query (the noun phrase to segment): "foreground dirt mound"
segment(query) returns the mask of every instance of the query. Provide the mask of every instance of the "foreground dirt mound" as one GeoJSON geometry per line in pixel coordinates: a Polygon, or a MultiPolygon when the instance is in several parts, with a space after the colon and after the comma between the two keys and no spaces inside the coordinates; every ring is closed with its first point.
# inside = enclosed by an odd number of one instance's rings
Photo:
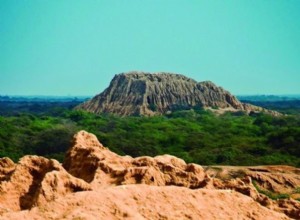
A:
{"type": "Polygon", "coordinates": [[[149,186],[141,184],[139,185],[128,185],[103,188],[96,192],[81,192],[58,199],[41,207],[34,208],[29,211],[10,213],[3,215],[3,219],[96,219],[130,219],[134,220],[145,219],[170,219],[174,220],[183,219],[210,219],[214,219],[218,220],[223,219],[259,219],[263,220],[268,219],[289,219],[285,215],[268,209],[260,205],[250,198],[234,191],[226,190],[202,190],[204,189],[192,190],[184,187],[166,186],[149,186]]]}
{"type": "Polygon", "coordinates": [[[282,193],[290,193],[295,199],[299,188],[299,169],[291,167],[280,166],[260,167],[204,167],[194,164],[187,164],[182,160],[170,155],[165,155],[154,157],[140,157],[120,156],[112,152],[101,144],[94,135],[81,130],[74,137],[73,144],[67,153],[63,164],[51,159],[35,156],[25,156],[16,165],[8,158],[0,158],[0,219],[287,219],[291,218],[300,219],[300,202],[291,198],[272,200],[266,192],[271,192],[275,195],[282,193]]]}
{"type": "MultiPolygon", "coordinates": [[[[89,184],[68,174],[57,161],[35,156],[24,156],[17,165],[10,161],[10,171],[6,173],[5,177],[3,177],[0,183],[0,202],[1,206],[0,212],[24,210],[25,209],[29,209],[37,205],[42,205],[59,197],[73,192],[85,190],[89,190],[90,188],[89,184]]],[[[9,161],[5,158],[0,159],[0,165],[5,161],[9,161]]]]}
{"type": "Polygon", "coordinates": [[[294,199],[300,200],[299,192],[300,188],[300,169],[288,166],[267,166],[245,167],[223,166],[214,166],[205,168],[207,174],[214,177],[206,187],[218,189],[232,189],[249,196],[262,205],[276,211],[282,212],[291,218],[300,219],[300,202],[294,199]]]}
{"type": "Polygon", "coordinates": [[[277,193],[295,194],[296,190],[300,190],[300,169],[288,166],[268,166],[266,167],[249,167],[246,173],[253,179],[261,189],[277,193]]]}
{"type": "Polygon", "coordinates": [[[253,167],[233,166],[216,166],[206,167],[205,170],[206,173],[218,179],[225,180],[230,180],[239,178],[250,177],[255,186],[262,191],[273,193],[274,195],[279,194],[287,194],[292,195],[293,198],[300,199],[300,195],[298,198],[298,190],[300,193],[300,169],[294,167],[288,166],[278,165],[276,166],[257,166],[253,167]]]}
{"type": "Polygon", "coordinates": [[[75,135],[74,146],[67,152],[65,161],[63,165],[67,171],[75,177],[83,179],[93,185],[95,190],[98,186],[111,185],[138,184],[156,185],[157,186],[172,185],[183,186],[191,188],[199,188],[202,184],[203,186],[206,175],[202,167],[195,164],[186,164],[183,160],[170,155],[157,156],[153,158],[149,157],[140,157],[134,158],[127,156],[120,156],[110,151],[99,143],[95,135],[82,131],[75,135]]]}

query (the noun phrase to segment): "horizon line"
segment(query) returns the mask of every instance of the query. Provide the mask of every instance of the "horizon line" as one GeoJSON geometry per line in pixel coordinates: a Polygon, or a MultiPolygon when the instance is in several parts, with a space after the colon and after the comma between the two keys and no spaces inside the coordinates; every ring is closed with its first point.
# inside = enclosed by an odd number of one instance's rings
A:
{"type": "MultiPolygon", "coordinates": [[[[93,97],[98,94],[90,95],[74,95],[70,94],[66,95],[52,95],[38,94],[30,95],[12,94],[0,94],[0,97],[6,97],[4,96],[13,97],[93,97]]],[[[284,96],[300,96],[300,93],[286,94],[262,93],[254,93],[252,94],[233,94],[231,95],[238,96],[284,96]]]]}

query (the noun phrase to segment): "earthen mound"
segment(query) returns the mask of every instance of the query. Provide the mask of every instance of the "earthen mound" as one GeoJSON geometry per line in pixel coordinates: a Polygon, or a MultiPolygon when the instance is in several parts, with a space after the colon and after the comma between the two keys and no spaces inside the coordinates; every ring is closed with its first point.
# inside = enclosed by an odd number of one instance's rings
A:
{"type": "Polygon", "coordinates": [[[74,136],[73,145],[66,154],[65,160],[62,166],[58,161],[37,156],[25,156],[16,164],[7,158],[0,159],[0,219],[159,219],[300,219],[300,204],[296,196],[299,189],[299,169],[285,166],[235,167],[226,166],[212,167],[205,167],[195,164],[187,164],[182,160],[170,155],[164,155],[153,157],[139,157],[121,156],[114,153],[100,143],[94,135],[84,131],[80,131],[74,136]],[[291,195],[290,198],[270,198],[266,191],[278,195],[285,193],[291,195]]]}
{"type": "Polygon", "coordinates": [[[137,185],[130,185],[102,188],[95,192],[81,192],[74,194],[67,195],[66,197],[58,199],[41,207],[36,207],[28,211],[7,213],[3,215],[1,219],[67,219],[71,220],[76,219],[84,219],[88,220],[107,219],[117,220],[126,219],[134,220],[155,219],[178,220],[178,219],[187,220],[193,219],[198,220],[205,220],[209,219],[216,220],[225,219],[272,220],[285,220],[289,219],[286,215],[266,208],[260,205],[251,198],[230,190],[211,190],[203,189],[191,190],[185,187],[165,186],[151,186],[141,184],[137,185]]]}
{"type": "Polygon", "coordinates": [[[284,213],[291,218],[300,219],[300,202],[294,199],[300,199],[299,193],[300,179],[300,169],[294,167],[277,165],[279,166],[267,166],[245,167],[223,166],[206,167],[206,173],[214,177],[206,187],[217,189],[231,189],[239,192],[245,195],[249,196],[262,205],[270,209],[284,213]]]}
{"type": "Polygon", "coordinates": [[[64,168],[71,174],[76,177],[82,179],[96,187],[107,185],[144,184],[160,186],[169,185],[185,186],[191,188],[198,188],[202,185],[205,178],[205,174],[203,169],[201,166],[194,164],[186,164],[183,160],[170,155],[159,156],[152,158],[147,156],[134,158],[127,156],[120,156],[112,152],[107,148],[103,147],[98,141],[95,135],[88,133],[84,131],[80,131],[75,135],[73,147],[70,148],[66,155],[65,161],[63,164],[64,168]]]}
{"type": "Polygon", "coordinates": [[[224,111],[243,111],[248,113],[253,112],[263,112],[274,115],[281,115],[277,112],[268,110],[261,107],[243,103],[230,93],[222,88],[209,81],[199,82],[180,74],[167,73],[161,72],[153,74],[149,73],[132,71],[134,72],[122,73],[115,76],[112,80],[108,88],[88,101],[79,105],[75,108],[95,113],[107,113],[121,115],[145,115],[150,116],[163,114],[178,110],[200,109],[199,108],[209,109],[218,113],[224,113],[224,111]]]}
{"type": "MultiPolygon", "coordinates": [[[[90,188],[89,184],[68,174],[56,160],[50,160],[42,157],[34,156],[25,156],[16,164],[11,164],[13,161],[9,161],[11,169],[0,182],[0,195],[1,212],[9,210],[14,211],[29,209],[35,206],[44,204],[66,194],[78,191],[89,190],[90,188]]],[[[3,158],[0,162],[0,164],[3,164],[3,158]]]]}

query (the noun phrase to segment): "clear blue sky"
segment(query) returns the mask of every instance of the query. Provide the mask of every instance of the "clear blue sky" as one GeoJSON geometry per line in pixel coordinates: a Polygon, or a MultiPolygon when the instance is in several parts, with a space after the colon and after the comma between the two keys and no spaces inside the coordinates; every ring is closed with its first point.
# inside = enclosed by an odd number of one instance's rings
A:
{"type": "Polygon", "coordinates": [[[105,89],[115,74],[132,70],[152,72],[163,71],[180,73],[199,81],[210,80],[235,94],[300,94],[300,0],[209,0],[205,1],[163,0],[130,0],[126,1],[102,0],[0,0],[0,95],[94,95],[105,89]]]}

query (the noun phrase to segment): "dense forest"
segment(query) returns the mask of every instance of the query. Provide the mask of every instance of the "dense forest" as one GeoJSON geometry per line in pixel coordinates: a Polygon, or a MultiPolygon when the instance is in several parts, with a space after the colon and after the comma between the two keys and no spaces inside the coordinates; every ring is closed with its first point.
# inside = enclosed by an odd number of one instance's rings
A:
{"type": "Polygon", "coordinates": [[[16,161],[25,154],[35,154],[57,159],[62,162],[66,150],[70,147],[72,136],[78,131],[83,129],[96,135],[103,144],[118,154],[136,156],[146,155],[171,154],[182,158],[188,162],[193,162],[204,165],[221,164],[240,165],[285,164],[300,167],[300,115],[296,114],[279,117],[273,117],[269,115],[259,114],[246,115],[242,112],[230,113],[218,116],[208,111],[197,109],[185,111],[178,111],[164,116],[146,117],[121,117],[110,115],[97,115],[81,111],[72,110],[73,103],[69,104],[44,106],[37,111],[15,111],[10,114],[4,110],[9,108],[2,107],[0,119],[0,157],[9,157],[16,161]]]}

